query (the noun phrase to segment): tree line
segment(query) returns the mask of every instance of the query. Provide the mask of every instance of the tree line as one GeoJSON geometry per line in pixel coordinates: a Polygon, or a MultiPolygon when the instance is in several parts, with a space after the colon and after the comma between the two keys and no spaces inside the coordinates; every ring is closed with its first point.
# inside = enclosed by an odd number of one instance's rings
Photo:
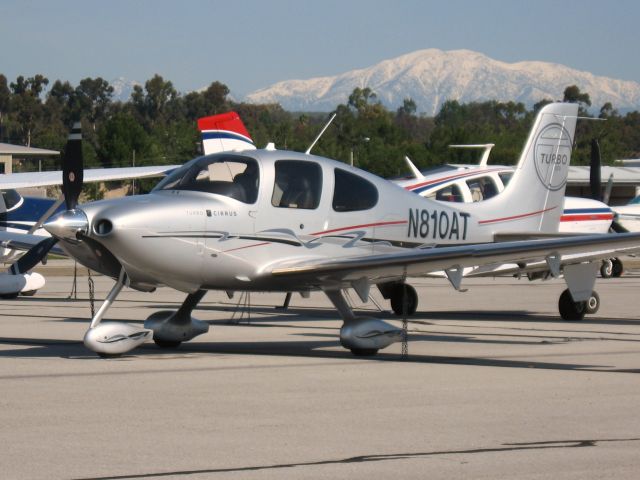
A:
{"type": "MultiPolygon", "coordinates": [[[[158,75],[135,87],[128,101],[113,101],[113,86],[101,78],[85,78],[75,86],[59,79],[52,83],[42,75],[25,78],[21,76],[11,83],[0,73],[0,141],[63,151],[70,124],[80,118],[83,124],[85,161],[90,168],[157,164],[180,164],[200,154],[200,141],[196,123],[198,118],[231,110],[239,113],[258,147],[274,142],[277,148],[305,151],[331,114],[289,112],[274,104],[256,104],[238,103],[229,98],[229,87],[216,81],[201,91],[179,94],[171,82],[158,75]]],[[[495,143],[490,164],[512,164],[518,158],[528,132],[538,110],[552,99],[543,100],[528,110],[523,103],[490,101],[461,104],[454,100],[446,101],[436,116],[430,117],[418,113],[415,102],[408,97],[396,111],[385,108],[370,88],[355,88],[345,104],[337,105],[335,120],[314,149],[314,153],[349,162],[380,175],[389,177],[407,172],[403,159],[406,154],[421,168],[448,162],[465,163],[477,161],[478,152],[449,149],[450,144],[495,143]]],[[[596,117],[607,121],[578,121],[573,164],[586,164],[589,160],[591,139],[599,138],[604,164],[620,158],[636,158],[640,156],[640,112],[634,111],[622,115],[609,102],[599,109],[596,117]]],[[[580,116],[589,117],[590,97],[573,85],[565,88],[562,101],[580,103],[580,116]]],[[[43,166],[49,169],[59,168],[58,160],[51,160],[43,166]]],[[[26,161],[23,169],[34,168],[26,161]]]]}

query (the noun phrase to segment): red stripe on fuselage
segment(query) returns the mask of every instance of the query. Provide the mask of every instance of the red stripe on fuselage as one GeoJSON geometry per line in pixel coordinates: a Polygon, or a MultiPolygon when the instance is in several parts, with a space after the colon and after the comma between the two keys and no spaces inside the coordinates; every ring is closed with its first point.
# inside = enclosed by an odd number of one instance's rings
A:
{"type": "Polygon", "coordinates": [[[546,209],[534,212],[518,215],[513,216],[481,221],[477,222],[480,224],[496,223],[498,222],[515,220],[528,217],[539,215],[558,207],[551,207],[546,209]]]}
{"type": "Polygon", "coordinates": [[[587,214],[585,215],[562,215],[560,220],[561,222],[578,221],[588,221],[605,220],[609,221],[613,220],[614,216],[613,214],[587,214]]]}

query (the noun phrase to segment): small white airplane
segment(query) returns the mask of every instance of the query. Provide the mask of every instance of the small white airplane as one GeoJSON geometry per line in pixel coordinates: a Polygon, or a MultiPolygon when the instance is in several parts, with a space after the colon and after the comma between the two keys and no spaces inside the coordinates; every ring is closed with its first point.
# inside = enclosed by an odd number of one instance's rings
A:
{"type": "MultiPolygon", "coordinates": [[[[413,176],[394,180],[400,186],[419,195],[441,202],[459,202],[472,203],[494,197],[503,191],[513,174],[515,167],[508,166],[488,165],[487,161],[494,144],[481,144],[477,145],[450,145],[454,148],[482,148],[484,152],[478,165],[444,165],[422,173],[407,156],[405,160],[411,171],[413,176]]],[[[565,196],[563,210],[558,229],[559,234],[584,234],[607,233],[611,230],[615,214],[613,209],[601,201],[587,198],[565,196]]],[[[600,270],[602,277],[620,276],[622,272],[622,262],[617,258],[603,260],[600,270]]],[[[591,313],[597,312],[597,299],[593,298],[591,313]]],[[[498,268],[496,273],[504,274],[512,269],[498,268]]],[[[486,276],[491,272],[483,271],[486,276]]]]}
{"type": "MultiPolygon", "coordinates": [[[[62,171],[47,171],[7,174],[0,174],[0,232],[11,233],[10,239],[0,242],[0,262],[11,263],[22,255],[24,247],[32,245],[35,239],[50,235],[42,227],[42,223],[52,215],[63,210],[63,198],[55,199],[23,196],[15,189],[62,185],[62,171]]],[[[84,171],[84,181],[88,183],[141,178],[160,177],[179,167],[177,164],[168,166],[157,166],[91,169],[84,171]]],[[[28,272],[20,275],[0,274],[0,298],[14,298],[20,295],[30,296],[45,285],[45,278],[37,272],[28,272]]],[[[61,249],[55,249],[54,253],[65,255],[61,249]]]]}
{"type": "MultiPolygon", "coordinates": [[[[538,115],[515,172],[501,196],[474,203],[443,203],[420,197],[380,177],[336,161],[310,154],[268,148],[206,155],[190,161],[166,177],[148,194],[77,205],[81,171],[77,166],[66,172],[64,190],[67,210],[48,220],[43,226],[52,236],[33,247],[10,268],[14,274],[30,270],[55,243],[85,266],[116,279],[115,285],[94,317],[83,340],[87,348],[101,355],[122,355],[152,337],[157,345],[174,347],[208,331],[209,326],[190,315],[207,290],[239,291],[324,292],[343,318],[340,343],[355,354],[370,355],[401,339],[403,331],[380,319],[356,316],[343,296],[343,290],[352,287],[365,302],[373,285],[408,315],[418,307],[416,290],[406,283],[406,277],[444,271],[453,287],[460,290],[464,267],[513,263],[525,267],[531,262],[542,262],[555,277],[562,275],[568,287],[560,297],[559,309],[563,318],[577,320],[583,318],[587,300],[592,294],[599,262],[617,252],[632,252],[640,250],[640,234],[596,235],[521,241],[494,242],[501,235],[512,232],[558,232],[578,109],[575,104],[556,103],[545,106],[538,115]],[[103,316],[124,286],[148,292],[163,284],[189,294],[177,312],[157,312],[147,319],[143,328],[119,322],[102,322],[103,316]]],[[[69,157],[82,160],[77,131],[69,138],[69,157]]]]}
{"type": "MultiPolygon", "coordinates": [[[[415,167],[409,158],[404,157],[413,174],[411,177],[395,180],[397,184],[408,190],[425,197],[439,201],[472,203],[490,198],[504,191],[514,172],[514,166],[491,166],[486,164],[493,144],[484,145],[450,145],[455,148],[483,148],[484,152],[479,165],[445,165],[423,173],[415,167]]],[[[609,232],[614,215],[613,210],[605,203],[592,199],[566,196],[564,200],[563,213],[560,218],[559,233],[576,234],[609,232]]]]}

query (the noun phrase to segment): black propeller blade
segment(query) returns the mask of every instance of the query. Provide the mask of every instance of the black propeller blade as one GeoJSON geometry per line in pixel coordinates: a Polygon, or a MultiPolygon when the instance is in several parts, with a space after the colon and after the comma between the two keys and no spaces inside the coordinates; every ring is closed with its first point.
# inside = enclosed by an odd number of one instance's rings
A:
{"type": "Polygon", "coordinates": [[[590,176],[591,198],[595,200],[602,201],[601,184],[601,156],[598,138],[593,138],[591,142],[591,153],[590,172],[590,176]]]}
{"type": "MultiPolygon", "coordinates": [[[[63,181],[63,192],[67,209],[72,210],[77,204],[82,187],[83,181],[83,164],[81,124],[76,121],[69,135],[62,163],[63,181]]],[[[10,267],[9,272],[15,275],[27,272],[37,265],[48,253],[51,249],[58,241],[54,236],[41,241],[28,251],[10,267]]]]}
{"type": "Polygon", "coordinates": [[[10,273],[16,275],[27,272],[37,265],[48,253],[53,246],[58,242],[58,238],[52,237],[51,238],[47,238],[41,241],[29,250],[10,267],[10,273]]]}
{"type": "Polygon", "coordinates": [[[67,209],[72,210],[77,205],[79,196],[81,192],[83,184],[83,165],[82,142],[81,124],[77,121],[74,125],[69,135],[62,164],[63,180],[63,192],[67,209]]]}
{"type": "MultiPolygon", "coordinates": [[[[591,197],[596,200],[601,201],[608,205],[613,184],[613,174],[609,177],[605,191],[604,198],[602,197],[601,180],[601,154],[598,139],[594,137],[591,142],[590,182],[591,192],[591,197]]],[[[628,233],[628,230],[619,223],[616,216],[613,218],[610,229],[617,233],[628,233]]]]}

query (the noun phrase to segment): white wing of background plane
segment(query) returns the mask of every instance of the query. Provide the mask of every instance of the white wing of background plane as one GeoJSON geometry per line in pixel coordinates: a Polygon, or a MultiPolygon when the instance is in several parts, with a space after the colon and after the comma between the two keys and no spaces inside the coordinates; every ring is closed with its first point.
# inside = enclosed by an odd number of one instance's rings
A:
{"type": "MultiPolygon", "coordinates": [[[[99,182],[162,176],[179,167],[179,165],[170,165],[168,166],[130,167],[116,168],[108,168],[88,169],[84,171],[84,182],[99,182]]],[[[5,174],[0,174],[0,189],[15,189],[58,185],[62,185],[62,171],[32,172],[5,174]]]]}

